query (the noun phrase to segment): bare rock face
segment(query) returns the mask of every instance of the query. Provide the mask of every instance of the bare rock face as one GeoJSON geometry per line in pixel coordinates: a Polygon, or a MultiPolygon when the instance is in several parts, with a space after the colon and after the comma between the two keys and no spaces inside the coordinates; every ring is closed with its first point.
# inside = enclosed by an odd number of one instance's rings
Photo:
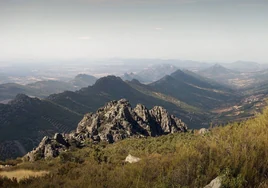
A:
{"type": "Polygon", "coordinates": [[[38,147],[33,150],[25,155],[24,158],[25,159],[29,161],[35,161],[39,159],[44,158],[46,159],[52,157],[52,158],[58,156],[60,152],[65,151],[67,150],[70,145],[68,143],[63,137],[61,134],[57,133],[56,133],[53,139],[46,136],[43,138],[38,147]],[[60,137],[63,139],[57,140],[60,137]],[[63,141],[64,139],[64,143],[63,141]]]}
{"type": "Polygon", "coordinates": [[[162,134],[165,134],[179,132],[186,132],[187,128],[181,120],[172,115],[169,115],[167,111],[163,107],[159,106],[155,106],[154,108],[150,110],[150,113],[152,117],[159,126],[160,126],[162,134]]]}
{"type": "Polygon", "coordinates": [[[143,105],[139,104],[133,109],[127,100],[123,99],[117,101],[112,101],[108,103],[105,107],[101,108],[94,114],[87,114],[79,124],[78,123],[77,134],[85,132],[92,136],[98,136],[99,139],[103,141],[107,141],[111,143],[127,138],[132,137],[158,136],[171,133],[182,132],[186,132],[187,128],[185,124],[179,119],[174,116],[168,114],[168,113],[163,107],[157,106],[150,110],[149,110],[143,105]]]}
{"type": "Polygon", "coordinates": [[[65,140],[62,134],[56,133],[54,136],[54,140],[58,143],[63,145],[67,147],[69,146],[68,142],[65,140]]]}
{"type": "Polygon", "coordinates": [[[83,144],[86,140],[90,140],[94,143],[97,143],[101,141],[107,141],[109,144],[126,138],[135,137],[137,138],[151,136],[159,136],[171,133],[182,132],[187,132],[187,126],[179,119],[172,115],[169,115],[167,111],[162,107],[156,106],[149,111],[143,104],[139,104],[133,109],[130,104],[125,98],[117,101],[112,101],[108,103],[102,108],[98,109],[96,113],[90,113],[86,114],[79,124],[75,132],[65,135],[56,133],[53,138],[44,137],[38,147],[26,155],[27,160],[33,161],[39,158],[46,158],[58,156],[60,152],[67,150],[71,145],[76,147],[83,146],[83,144]]]}

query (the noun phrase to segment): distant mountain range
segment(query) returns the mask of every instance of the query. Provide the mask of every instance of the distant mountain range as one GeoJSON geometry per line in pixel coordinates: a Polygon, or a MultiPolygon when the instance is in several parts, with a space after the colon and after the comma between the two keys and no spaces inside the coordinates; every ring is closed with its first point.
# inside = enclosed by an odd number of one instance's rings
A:
{"type": "Polygon", "coordinates": [[[3,101],[12,99],[19,93],[37,97],[43,98],[51,94],[58,93],[69,90],[70,91],[74,91],[87,86],[94,84],[97,79],[93,76],[84,74],[79,74],[72,80],[68,82],[58,81],[54,80],[50,80],[40,81],[25,85],[15,84],[17,83],[11,83],[1,84],[0,87],[0,102],[3,101]]]}
{"type": "Polygon", "coordinates": [[[254,72],[262,70],[268,68],[268,66],[264,64],[260,64],[256,62],[246,61],[235,61],[237,62],[222,64],[222,65],[229,69],[234,70],[241,72],[254,72]]]}
{"type": "Polygon", "coordinates": [[[222,84],[235,89],[247,88],[256,87],[256,85],[266,84],[265,83],[268,79],[268,69],[262,69],[266,66],[252,62],[236,62],[236,63],[220,65],[221,64],[216,64],[208,68],[198,71],[197,74],[198,74],[222,84]],[[230,68],[225,68],[228,67],[230,68]]]}
{"type": "Polygon", "coordinates": [[[134,79],[138,80],[143,83],[150,83],[158,80],[165,76],[170,74],[179,69],[173,65],[167,64],[159,64],[161,65],[156,65],[150,66],[146,68],[140,72],[136,73],[126,73],[121,77],[123,80],[127,80],[130,81],[133,79],[134,79]]]}
{"type": "Polygon", "coordinates": [[[198,74],[211,79],[219,83],[230,86],[234,87],[235,86],[240,86],[236,83],[233,82],[238,79],[240,79],[238,80],[247,78],[246,75],[244,75],[241,73],[237,71],[229,69],[219,64],[216,64],[212,66],[206,69],[205,69],[198,71],[198,74]]]}
{"type": "Polygon", "coordinates": [[[222,77],[227,75],[230,76],[239,74],[238,72],[227,68],[219,64],[216,64],[206,69],[202,70],[198,72],[199,74],[204,75],[207,77],[222,77]]]}
{"type": "MultiPolygon", "coordinates": [[[[195,70],[195,75],[193,71],[186,70],[195,77],[202,76],[204,80],[204,78],[209,78],[208,82],[215,81],[217,82],[216,85],[219,83],[228,87],[232,86],[233,87],[247,87],[256,82],[257,82],[266,76],[265,72],[267,72],[265,68],[267,65],[260,64],[253,62],[238,61],[233,63],[219,64],[218,63],[213,65],[209,64],[201,64],[204,66],[194,66],[193,70],[195,70]]],[[[135,73],[131,72],[132,73],[125,73],[121,78],[126,81],[130,81],[134,79],[146,84],[151,83],[157,81],[165,76],[169,75],[179,69],[178,67],[183,67],[178,61],[174,61],[170,60],[167,61],[174,64],[156,64],[143,69],[143,70],[135,73]]],[[[188,62],[194,65],[198,62],[188,62]]],[[[185,67],[189,67],[191,65],[185,65],[185,67]]]]}

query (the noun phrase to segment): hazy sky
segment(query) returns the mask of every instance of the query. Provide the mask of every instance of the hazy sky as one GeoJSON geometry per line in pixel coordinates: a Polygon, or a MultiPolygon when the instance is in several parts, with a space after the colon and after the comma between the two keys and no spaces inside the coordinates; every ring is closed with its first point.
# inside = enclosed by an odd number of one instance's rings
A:
{"type": "Polygon", "coordinates": [[[228,61],[245,60],[261,62],[268,62],[268,0],[0,0],[0,60],[19,59],[29,58],[36,59],[104,58],[117,57],[128,58],[170,58],[187,59],[203,61],[228,61]]]}

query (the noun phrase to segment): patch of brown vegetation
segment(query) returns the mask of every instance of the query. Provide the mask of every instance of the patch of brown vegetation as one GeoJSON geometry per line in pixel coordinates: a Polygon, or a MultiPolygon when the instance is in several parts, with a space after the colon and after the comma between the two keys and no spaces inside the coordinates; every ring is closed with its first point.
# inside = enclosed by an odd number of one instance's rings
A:
{"type": "Polygon", "coordinates": [[[32,177],[39,177],[44,176],[50,172],[46,171],[36,171],[28,170],[18,169],[20,170],[6,171],[0,171],[0,176],[6,177],[10,179],[14,179],[13,178],[17,179],[17,181],[22,181],[20,180],[26,179],[32,177]]]}

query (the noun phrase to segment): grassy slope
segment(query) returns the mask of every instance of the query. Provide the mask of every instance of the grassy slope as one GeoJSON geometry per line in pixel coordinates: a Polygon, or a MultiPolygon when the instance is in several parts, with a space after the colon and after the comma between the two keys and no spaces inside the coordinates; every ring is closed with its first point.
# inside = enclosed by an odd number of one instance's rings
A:
{"type": "Polygon", "coordinates": [[[233,98],[233,96],[228,93],[223,93],[215,91],[214,91],[210,88],[203,88],[198,85],[200,84],[194,85],[192,85],[181,79],[178,79],[171,76],[166,76],[160,80],[149,85],[151,89],[155,91],[160,92],[178,99],[190,105],[205,109],[209,109],[218,107],[219,106],[233,98]]]}
{"type": "Polygon", "coordinates": [[[140,83],[138,84],[136,84],[132,82],[128,82],[129,85],[133,88],[134,88],[142,93],[146,95],[151,96],[155,98],[157,98],[161,100],[169,102],[187,111],[192,112],[198,113],[202,112],[202,110],[194,106],[189,105],[186,103],[177,99],[177,98],[172,97],[159,92],[155,92],[151,90],[150,89],[149,87],[145,85],[140,83]]]}
{"type": "MultiPolygon", "coordinates": [[[[28,180],[21,183],[21,187],[131,187],[201,187],[207,184],[213,179],[219,175],[224,175],[224,187],[267,187],[268,183],[267,179],[268,173],[268,138],[268,110],[265,110],[263,114],[253,119],[240,123],[236,123],[223,127],[215,127],[209,134],[202,136],[189,133],[185,134],[173,134],[156,138],[138,139],[129,139],[110,145],[105,144],[93,145],[89,143],[86,148],[65,153],[54,159],[47,161],[38,161],[34,163],[24,163],[14,168],[38,170],[49,170],[51,174],[45,177],[28,180]],[[126,164],[122,162],[129,153],[142,159],[140,162],[133,164],[126,164]]],[[[1,179],[0,185],[9,185],[17,186],[16,183],[1,179]]]]}

